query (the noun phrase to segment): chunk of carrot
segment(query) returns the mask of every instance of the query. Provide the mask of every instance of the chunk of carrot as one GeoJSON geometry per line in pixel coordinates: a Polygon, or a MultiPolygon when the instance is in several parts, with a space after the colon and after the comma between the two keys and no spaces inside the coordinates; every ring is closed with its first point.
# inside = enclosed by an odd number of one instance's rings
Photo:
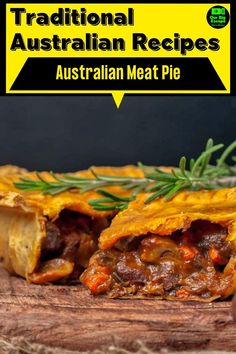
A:
{"type": "Polygon", "coordinates": [[[97,293],[98,291],[99,286],[104,283],[104,282],[108,280],[109,276],[108,274],[102,273],[97,273],[92,276],[90,276],[90,278],[85,280],[84,283],[84,284],[88,286],[88,287],[93,293],[97,293]]]}
{"type": "Polygon", "coordinates": [[[183,245],[183,246],[180,247],[180,250],[184,260],[186,261],[190,261],[191,260],[195,257],[198,252],[196,248],[195,247],[183,245]]]}
{"type": "Polygon", "coordinates": [[[184,289],[180,289],[176,291],[176,296],[182,298],[187,298],[189,295],[189,291],[188,291],[184,289]]]}
{"type": "Polygon", "coordinates": [[[109,268],[100,266],[98,266],[95,273],[93,273],[89,272],[89,273],[85,275],[86,271],[85,272],[81,277],[82,283],[86,285],[93,293],[99,293],[99,287],[107,281],[111,272],[109,268]]]}
{"type": "Polygon", "coordinates": [[[218,250],[214,248],[211,248],[209,251],[209,255],[213,262],[213,263],[218,264],[225,264],[225,260],[224,259],[220,254],[218,250]]]}

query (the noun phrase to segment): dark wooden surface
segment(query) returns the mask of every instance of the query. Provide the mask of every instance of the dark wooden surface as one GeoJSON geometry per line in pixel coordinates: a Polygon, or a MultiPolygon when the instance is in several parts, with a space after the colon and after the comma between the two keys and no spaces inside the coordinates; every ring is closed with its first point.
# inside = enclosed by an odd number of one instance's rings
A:
{"type": "Polygon", "coordinates": [[[28,285],[25,280],[9,275],[0,268],[0,334],[8,337],[23,336],[31,341],[71,349],[77,349],[81,350],[98,348],[113,342],[114,338],[117,343],[126,348],[135,349],[135,340],[142,340],[153,349],[168,348],[179,350],[184,349],[207,349],[236,350],[236,324],[231,317],[230,302],[216,302],[211,304],[197,303],[187,303],[147,300],[110,300],[93,297],[81,286],[48,286],[28,285]]]}

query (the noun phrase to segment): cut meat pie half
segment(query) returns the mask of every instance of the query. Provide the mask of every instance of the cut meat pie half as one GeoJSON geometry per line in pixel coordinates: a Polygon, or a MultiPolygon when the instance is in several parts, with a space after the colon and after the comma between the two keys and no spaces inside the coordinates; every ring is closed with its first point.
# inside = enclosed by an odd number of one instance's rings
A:
{"type": "Polygon", "coordinates": [[[95,294],[104,294],[112,298],[133,297],[151,297],[175,300],[188,300],[209,301],[219,298],[225,298],[236,292],[236,188],[213,191],[182,192],[167,202],[161,198],[148,204],[143,204],[148,195],[139,195],[136,201],[130,203],[128,209],[118,214],[113,220],[110,227],[103,231],[99,240],[100,250],[95,253],[89,262],[89,266],[81,277],[81,281],[95,294]]]}
{"type": "MultiPolygon", "coordinates": [[[[109,226],[111,218],[115,215],[113,211],[96,211],[88,204],[88,200],[102,197],[93,191],[82,194],[77,190],[67,191],[57,195],[45,195],[40,192],[23,192],[16,189],[13,183],[19,180],[19,175],[0,177],[0,255],[7,270],[26,278],[31,282],[39,284],[58,281],[67,282],[78,281],[80,273],[88,264],[88,260],[97,248],[97,240],[101,231],[109,226]]],[[[141,170],[133,166],[123,167],[94,167],[94,171],[99,174],[141,177],[143,176],[141,170]]],[[[109,191],[125,196],[128,192],[118,187],[107,187],[109,191]]],[[[90,171],[83,171],[75,174],[82,177],[94,177],[90,171]]],[[[32,179],[37,179],[36,173],[28,173],[23,176],[32,179]]],[[[44,179],[49,180],[53,177],[46,172],[40,173],[44,179]]]]}

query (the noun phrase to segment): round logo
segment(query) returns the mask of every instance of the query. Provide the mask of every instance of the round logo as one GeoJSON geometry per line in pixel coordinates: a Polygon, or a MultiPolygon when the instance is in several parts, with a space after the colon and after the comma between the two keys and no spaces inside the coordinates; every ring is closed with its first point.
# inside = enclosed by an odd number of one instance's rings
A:
{"type": "Polygon", "coordinates": [[[222,6],[214,6],[208,11],[207,16],[207,20],[210,26],[217,29],[220,29],[224,27],[228,24],[230,17],[228,10],[224,7],[222,6]]]}

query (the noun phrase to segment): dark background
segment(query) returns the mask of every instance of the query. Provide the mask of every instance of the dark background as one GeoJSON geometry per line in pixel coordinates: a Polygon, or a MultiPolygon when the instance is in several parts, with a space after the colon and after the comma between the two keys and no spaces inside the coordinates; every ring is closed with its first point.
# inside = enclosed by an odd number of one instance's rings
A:
{"type": "Polygon", "coordinates": [[[92,165],[122,165],[139,161],[148,164],[159,164],[174,165],[180,156],[184,154],[190,157],[196,156],[202,149],[208,137],[214,138],[216,142],[229,143],[236,138],[236,97],[216,96],[126,96],[118,110],[111,96],[63,96],[15,97],[0,97],[0,164],[15,164],[31,169],[43,170],[68,171],[78,170],[92,165]]]}

